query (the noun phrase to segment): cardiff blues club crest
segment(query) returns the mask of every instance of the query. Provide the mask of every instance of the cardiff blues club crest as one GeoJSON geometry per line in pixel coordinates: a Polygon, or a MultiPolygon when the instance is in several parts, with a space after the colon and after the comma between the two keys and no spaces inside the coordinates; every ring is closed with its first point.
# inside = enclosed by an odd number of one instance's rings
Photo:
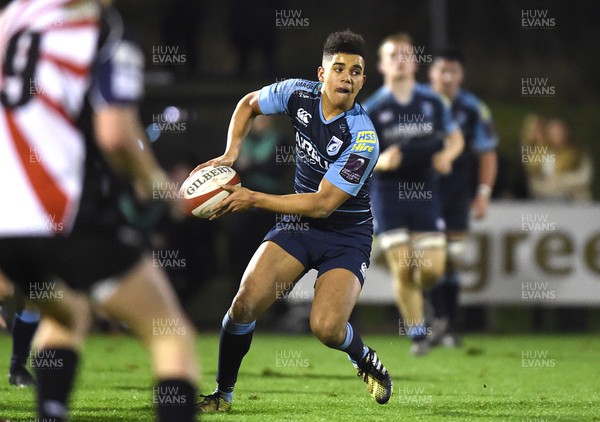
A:
{"type": "Polygon", "coordinates": [[[326,149],[327,153],[331,156],[336,155],[339,151],[343,143],[344,142],[335,136],[332,136],[332,137],[329,142],[326,149]]]}

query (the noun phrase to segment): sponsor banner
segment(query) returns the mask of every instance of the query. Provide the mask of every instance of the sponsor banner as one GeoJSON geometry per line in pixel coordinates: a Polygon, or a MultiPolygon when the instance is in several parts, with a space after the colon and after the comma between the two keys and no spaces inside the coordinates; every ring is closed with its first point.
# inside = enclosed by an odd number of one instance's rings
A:
{"type": "MultiPolygon", "coordinates": [[[[600,205],[554,204],[531,202],[496,202],[491,205],[489,215],[484,221],[472,221],[470,235],[466,242],[464,265],[461,275],[462,292],[461,303],[471,305],[481,304],[486,305],[560,306],[567,305],[584,306],[600,304],[600,205]]],[[[384,265],[376,264],[374,255],[360,299],[364,303],[393,303],[394,297],[389,273],[384,265]]],[[[305,277],[308,281],[297,286],[311,292],[302,298],[313,299],[312,289],[317,272],[311,271],[305,277]]]]}

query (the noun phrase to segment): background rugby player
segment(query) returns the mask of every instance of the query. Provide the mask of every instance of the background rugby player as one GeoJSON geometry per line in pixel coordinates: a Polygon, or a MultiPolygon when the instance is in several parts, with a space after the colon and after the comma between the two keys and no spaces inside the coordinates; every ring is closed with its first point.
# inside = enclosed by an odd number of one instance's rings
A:
{"type": "Polygon", "coordinates": [[[429,340],[432,345],[442,344],[452,348],[460,343],[455,331],[460,286],[457,271],[461,265],[464,254],[464,240],[467,233],[470,210],[476,219],[483,219],[486,215],[497,172],[497,163],[496,148],[498,141],[489,109],[479,98],[461,88],[464,78],[463,57],[459,52],[450,50],[436,55],[429,71],[429,76],[433,90],[449,99],[453,118],[459,124],[465,140],[465,148],[460,156],[454,161],[451,173],[440,178],[443,212],[447,233],[447,264],[445,273],[442,279],[433,289],[430,296],[435,319],[432,325],[432,332],[429,340]]]}
{"type": "Polygon", "coordinates": [[[415,79],[419,58],[415,54],[411,37],[406,34],[397,34],[386,37],[380,45],[378,67],[384,78],[384,85],[363,103],[372,120],[378,134],[382,151],[376,166],[370,191],[373,199],[373,210],[375,217],[375,230],[393,277],[397,304],[402,317],[402,326],[405,332],[413,341],[411,352],[416,355],[426,354],[430,346],[426,340],[427,328],[425,323],[423,289],[432,288],[444,271],[446,258],[444,225],[438,188],[439,175],[450,173],[453,162],[463,149],[463,140],[459,128],[452,120],[447,103],[428,88],[417,83],[415,79]]]}

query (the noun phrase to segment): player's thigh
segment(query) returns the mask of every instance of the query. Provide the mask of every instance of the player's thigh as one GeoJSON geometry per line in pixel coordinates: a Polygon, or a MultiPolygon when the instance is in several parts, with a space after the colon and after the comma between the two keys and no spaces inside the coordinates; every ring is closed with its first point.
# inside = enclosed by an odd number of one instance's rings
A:
{"type": "Polygon", "coordinates": [[[361,289],[361,285],[356,274],[345,268],[335,268],[324,273],[317,280],[315,287],[314,299],[311,310],[310,319],[311,328],[320,339],[326,343],[339,344],[343,341],[346,324],[358,299],[361,289]]]}
{"type": "Polygon", "coordinates": [[[111,316],[126,323],[136,335],[140,336],[145,341],[150,340],[157,330],[163,327],[170,327],[169,332],[181,334],[191,334],[191,327],[183,313],[165,274],[161,269],[153,266],[151,260],[147,257],[143,257],[127,273],[117,280],[107,281],[95,287],[93,294],[100,308],[111,316]]]}
{"type": "Polygon", "coordinates": [[[233,301],[230,311],[234,321],[241,323],[250,323],[265,311],[279,298],[286,292],[292,289],[305,272],[305,268],[303,264],[287,252],[279,245],[271,241],[264,241],[255,253],[245,271],[238,291],[233,301]]]}
{"type": "Polygon", "coordinates": [[[430,288],[436,283],[438,278],[444,273],[446,265],[446,240],[444,232],[416,232],[411,235],[411,244],[415,261],[414,266],[420,271],[420,283],[423,288],[430,288]]]}

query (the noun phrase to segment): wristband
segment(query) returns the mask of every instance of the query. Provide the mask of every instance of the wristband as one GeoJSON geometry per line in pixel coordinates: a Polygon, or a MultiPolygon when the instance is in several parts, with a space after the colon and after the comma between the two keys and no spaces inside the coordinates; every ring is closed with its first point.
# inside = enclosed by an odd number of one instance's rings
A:
{"type": "Polygon", "coordinates": [[[485,198],[488,199],[491,197],[492,190],[489,186],[484,184],[480,184],[478,187],[477,191],[477,195],[485,198]]]}

